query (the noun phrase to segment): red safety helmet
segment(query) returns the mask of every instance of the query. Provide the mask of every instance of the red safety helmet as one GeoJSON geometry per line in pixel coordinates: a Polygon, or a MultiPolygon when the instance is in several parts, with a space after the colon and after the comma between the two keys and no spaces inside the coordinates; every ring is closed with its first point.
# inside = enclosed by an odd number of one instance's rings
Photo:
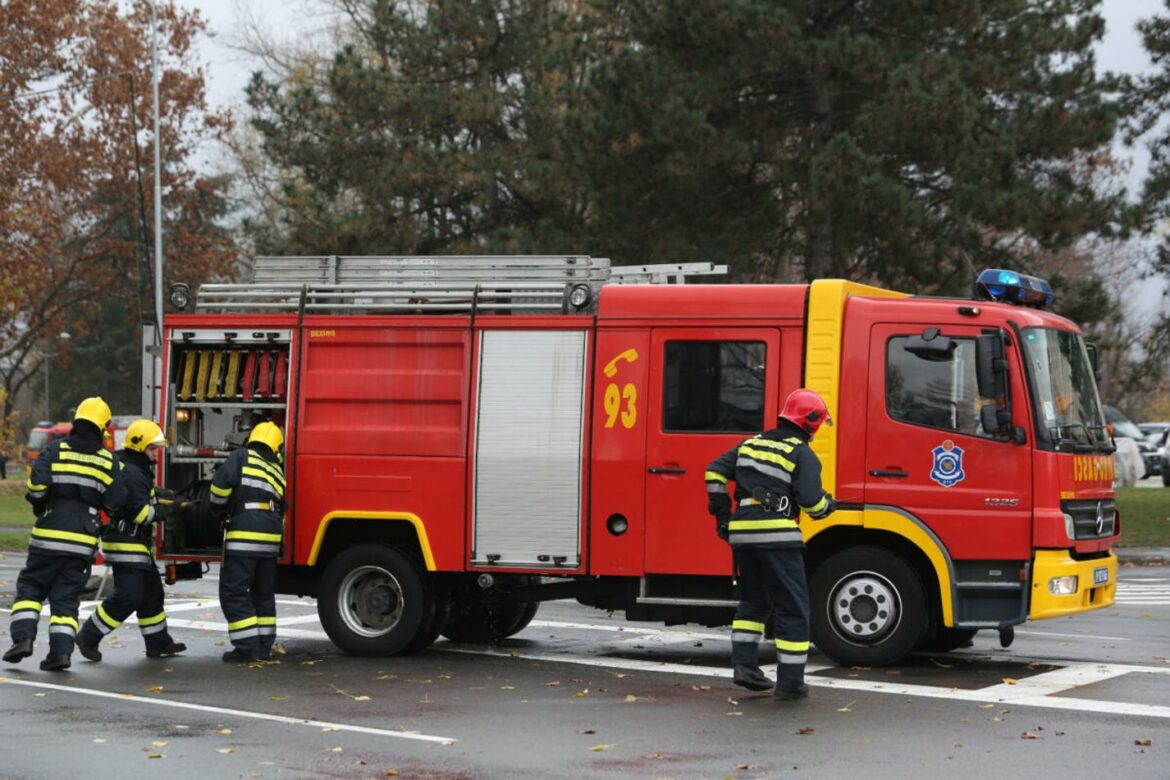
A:
{"type": "Polygon", "coordinates": [[[789,394],[779,415],[780,419],[788,420],[809,434],[814,435],[824,423],[833,425],[832,419],[822,398],[816,393],[810,390],[802,388],[793,391],[789,394]]]}

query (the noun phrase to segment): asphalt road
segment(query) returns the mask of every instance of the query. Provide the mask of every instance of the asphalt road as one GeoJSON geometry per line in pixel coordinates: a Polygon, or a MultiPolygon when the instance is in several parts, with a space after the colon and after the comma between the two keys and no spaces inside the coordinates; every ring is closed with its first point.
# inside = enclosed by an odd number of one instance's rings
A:
{"type": "MultiPolygon", "coordinates": [[[[169,591],[172,632],[191,647],[185,657],[147,660],[136,627],[128,623],[103,643],[104,661],[98,665],[79,658],[67,673],[41,673],[36,664],[45,648],[41,634],[37,655],[16,666],[0,664],[0,778],[45,778],[97,775],[191,777],[409,777],[450,778],[855,776],[869,778],[1086,777],[1167,778],[1170,741],[1170,566],[1122,569],[1117,606],[1088,615],[1021,626],[1011,649],[1000,649],[995,634],[980,633],[971,648],[944,656],[918,657],[896,669],[840,669],[814,655],[810,668],[811,700],[785,704],[730,684],[726,631],[628,623],[570,602],[547,603],[529,628],[498,648],[457,645],[443,640],[414,658],[374,659],[340,656],[325,637],[310,600],[281,599],[279,630],[284,653],[274,664],[223,665],[225,626],[214,596],[215,582],[185,583],[169,591]]],[[[9,599],[21,557],[0,560],[0,598],[9,599]]]]}

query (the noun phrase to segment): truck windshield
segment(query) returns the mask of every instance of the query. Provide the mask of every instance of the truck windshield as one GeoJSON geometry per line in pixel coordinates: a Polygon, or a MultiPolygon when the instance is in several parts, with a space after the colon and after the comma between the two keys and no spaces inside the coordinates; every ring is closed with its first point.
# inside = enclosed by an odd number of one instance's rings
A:
{"type": "Polygon", "coordinates": [[[1024,351],[1030,364],[1036,410],[1039,416],[1039,425],[1055,444],[1108,445],[1109,439],[1092,369],[1082,337],[1078,333],[1048,328],[1025,328],[1023,332],[1024,351]]]}

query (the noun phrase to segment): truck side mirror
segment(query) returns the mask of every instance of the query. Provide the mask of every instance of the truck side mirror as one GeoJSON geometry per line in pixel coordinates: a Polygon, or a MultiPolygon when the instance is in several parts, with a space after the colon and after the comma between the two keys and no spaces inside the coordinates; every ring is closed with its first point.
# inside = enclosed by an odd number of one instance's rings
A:
{"type": "Polygon", "coordinates": [[[1007,365],[1002,336],[997,330],[976,336],[976,376],[978,391],[981,398],[989,400],[998,400],[1006,397],[1007,380],[1007,365]]]}
{"type": "Polygon", "coordinates": [[[1099,382],[1102,378],[1102,372],[1099,363],[1099,354],[1098,349],[1095,344],[1090,343],[1086,343],[1085,346],[1090,364],[1095,380],[1099,382]]]}

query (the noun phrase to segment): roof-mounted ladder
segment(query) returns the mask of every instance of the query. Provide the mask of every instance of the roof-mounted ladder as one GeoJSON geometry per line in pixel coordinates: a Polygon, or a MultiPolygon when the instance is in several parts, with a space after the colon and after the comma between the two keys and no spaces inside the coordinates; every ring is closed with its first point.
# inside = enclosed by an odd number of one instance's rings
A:
{"type": "Polygon", "coordinates": [[[726,266],[704,263],[611,267],[609,259],[584,256],[320,256],[256,257],[252,283],[203,284],[197,293],[196,308],[205,311],[252,311],[287,312],[302,309],[307,313],[425,313],[505,312],[524,313],[589,313],[595,310],[597,295],[603,284],[683,282],[688,275],[726,274],[726,266]]]}

